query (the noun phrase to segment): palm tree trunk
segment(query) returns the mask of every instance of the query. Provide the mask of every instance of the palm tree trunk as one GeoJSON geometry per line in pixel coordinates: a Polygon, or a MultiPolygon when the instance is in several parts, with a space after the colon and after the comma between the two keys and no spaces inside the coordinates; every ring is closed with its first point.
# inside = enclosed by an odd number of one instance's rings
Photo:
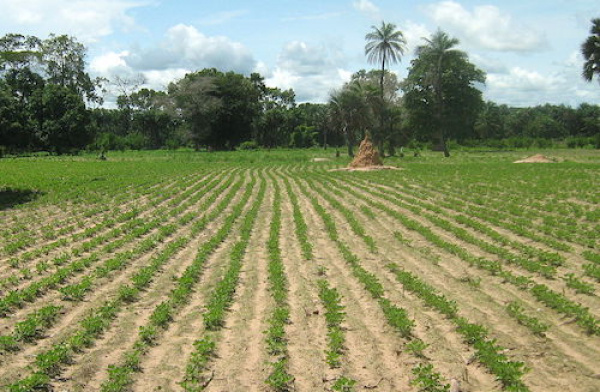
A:
{"type": "Polygon", "coordinates": [[[348,126],[344,126],[343,131],[344,134],[346,139],[347,146],[347,150],[348,154],[350,157],[354,157],[353,148],[354,141],[350,134],[350,132],[348,126]]]}
{"type": "Polygon", "coordinates": [[[444,104],[443,99],[442,82],[443,84],[442,75],[442,65],[443,55],[440,55],[438,60],[436,80],[436,89],[437,111],[436,116],[437,118],[438,132],[440,139],[440,145],[444,153],[445,158],[450,156],[444,129],[443,118],[444,104]]]}
{"type": "Polygon", "coordinates": [[[384,157],[384,138],[385,120],[384,116],[385,116],[384,110],[385,104],[384,81],[385,71],[385,53],[382,60],[382,67],[380,79],[381,108],[380,109],[380,120],[378,136],[376,141],[378,148],[381,159],[384,157]]]}

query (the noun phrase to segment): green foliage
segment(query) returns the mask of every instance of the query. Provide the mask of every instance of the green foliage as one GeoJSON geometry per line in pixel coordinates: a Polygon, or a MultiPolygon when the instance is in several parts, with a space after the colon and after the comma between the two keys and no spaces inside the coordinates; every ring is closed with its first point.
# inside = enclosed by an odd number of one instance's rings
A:
{"type": "Polygon", "coordinates": [[[451,138],[463,139],[473,135],[476,120],[483,107],[482,93],[475,84],[485,82],[485,73],[470,62],[466,53],[455,49],[458,40],[450,37],[439,29],[430,39],[425,38],[426,44],[417,48],[417,56],[411,63],[409,73],[403,86],[405,106],[408,110],[410,128],[414,130],[416,136],[426,135],[443,149],[446,156],[450,155],[447,149],[447,140],[451,138]]]}
{"type": "Polygon", "coordinates": [[[599,77],[600,69],[600,18],[595,18],[591,20],[592,26],[590,29],[590,35],[582,45],[581,48],[582,54],[585,60],[583,67],[583,76],[585,80],[591,82],[594,76],[599,77]]]}
{"type": "Polygon", "coordinates": [[[13,335],[15,340],[25,342],[31,342],[40,337],[41,333],[53,324],[56,319],[57,318],[62,307],[58,306],[48,305],[36,311],[28,316],[25,320],[20,322],[15,325],[15,329],[13,335]]]}
{"type": "Polygon", "coordinates": [[[13,384],[9,385],[7,390],[10,392],[26,392],[37,391],[41,392],[48,391],[52,391],[51,380],[49,376],[45,374],[36,372],[29,376],[13,384]]]}
{"type": "Polygon", "coordinates": [[[341,325],[345,318],[344,307],[341,303],[341,296],[335,288],[331,288],[326,280],[318,280],[317,284],[319,288],[319,296],[325,308],[325,317],[327,326],[328,348],[325,352],[326,356],[326,361],[332,369],[341,367],[341,360],[344,350],[345,334],[341,325]]]}
{"type": "Polygon", "coordinates": [[[207,379],[205,373],[206,367],[209,361],[215,354],[216,344],[210,337],[205,337],[194,342],[194,350],[186,368],[186,374],[184,380],[181,385],[186,392],[194,392],[203,390],[207,379]]]}
{"type": "Polygon", "coordinates": [[[415,338],[405,344],[404,348],[409,352],[414,355],[420,358],[424,358],[425,356],[423,352],[430,345],[420,340],[422,339],[415,338]]]}
{"type": "Polygon", "coordinates": [[[564,278],[568,287],[574,289],[578,293],[590,295],[594,295],[595,289],[594,285],[583,281],[576,277],[574,273],[566,274],[564,278]]]}
{"type": "Polygon", "coordinates": [[[19,349],[18,340],[13,336],[0,336],[0,352],[5,352],[18,351],[19,349]]]}
{"type": "Polygon", "coordinates": [[[544,336],[545,332],[549,329],[548,325],[543,323],[537,318],[532,316],[528,316],[525,312],[523,306],[514,301],[509,303],[506,307],[507,313],[512,317],[516,319],[519,323],[519,324],[523,325],[532,331],[536,335],[540,336],[544,336]]]}
{"type": "Polygon", "coordinates": [[[420,392],[447,392],[451,389],[449,384],[442,384],[442,379],[441,375],[433,370],[433,365],[429,364],[425,365],[423,364],[419,364],[413,368],[412,372],[415,377],[411,382],[411,385],[418,386],[420,392]]]}
{"type": "Polygon", "coordinates": [[[331,388],[332,391],[345,392],[350,392],[354,391],[354,386],[356,385],[356,381],[342,376],[335,381],[331,388]]]}

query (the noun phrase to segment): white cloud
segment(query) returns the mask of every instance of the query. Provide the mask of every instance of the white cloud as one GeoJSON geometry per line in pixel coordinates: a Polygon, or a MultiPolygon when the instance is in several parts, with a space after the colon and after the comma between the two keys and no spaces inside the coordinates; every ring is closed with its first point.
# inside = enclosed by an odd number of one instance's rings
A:
{"type": "Polygon", "coordinates": [[[474,53],[469,55],[470,61],[478,67],[484,71],[488,73],[501,74],[505,74],[510,71],[509,67],[501,60],[499,58],[486,55],[482,55],[474,53]]]}
{"type": "Polygon", "coordinates": [[[27,30],[30,34],[39,36],[43,38],[50,33],[74,35],[79,40],[85,43],[96,42],[102,37],[112,34],[115,30],[122,31],[130,30],[135,27],[135,20],[126,13],[134,8],[146,5],[146,2],[140,2],[117,0],[94,1],[86,0],[0,0],[0,19],[1,29],[10,32],[27,30]]]}
{"type": "Polygon", "coordinates": [[[489,74],[487,82],[491,89],[492,88],[506,90],[531,92],[533,91],[542,92],[546,91],[547,92],[557,88],[564,83],[564,79],[558,75],[543,75],[539,72],[527,70],[520,67],[514,67],[506,74],[489,74]]]}
{"type": "Polygon", "coordinates": [[[419,46],[424,44],[423,38],[427,38],[431,36],[431,32],[425,25],[419,24],[410,21],[405,24],[406,27],[402,30],[407,43],[407,54],[414,53],[415,49],[419,46]]]}
{"type": "Polygon", "coordinates": [[[350,71],[345,70],[346,59],[338,47],[322,45],[312,45],[299,41],[294,41],[285,45],[278,58],[277,66],[266,80],[267,85],[284,89],[293,88],[298,102],[326,102],[331,90],[338,88],[349,79],[350,71]]]}
{"type": "MultiPolygon", "coordinates": [[[[241,44],[233,41],[226,37],[207,37],[192,26],[178,25],[168,30],[163,41],[153,46],[146,48],[135,47],[128,50],[117,52],[112,51],[104,53],[93,58],[90,62],[90,70],[94,76],[102,76],[112,80],[115,76],[130,77],[140,74],[145,77],[146,83],[142,86],[158,90],[165,90],[168,84],[185,76],[185,74],[205,68],[216,68],[222,71],[232,71],[248,74],[256,69],[267,69],[265,63],[256,63],[248,49],[241,44]]],[[[116,100],[115,92],[110,92],[106,99],[109,103],[116,100]]]]}
{"type": "Polygon", "coordinates": [[[476,6],[471,12],[455,1],[442,1],[425,8],[430,17],[444,30],[456,35],[467,44],[480,48],[497,51],[514,52],[524,52],[539,51],[547,46],[545,38],[542,34],[524,25],[514,21],[510,15],[502,12],[497,6],[488,5],[476,6]]]}
{"type": "Polygon", "coordinates": [[[545,103],[556,104],[565,104],[576,106],[582,102],[600,99],[600,93],[596,86],[589,86],[584,83],[578,72],[556,72],[545,74],[520,67],[514,67],[504,74],[488,74],[485,94],[487,99],[500,103],[523,107],[540,105],[545,103]]]}
{"type": "Polygon", "coordinates": [[[168,29],[164,40],[156,46],[148,48],[141,48],[133,49],[126,60],[129,65],[139,71],[156,70],[164,70],[176,68],[184,68],[192,71],[200,69],[214,67],[224,71],[234,71],[246,74],[252,72],[256,66],[256,62],[248,49],[241,44],[223,36],[216,36],[210,37],[203,34],[194,27],[181,24],[168,29]]]}
{"type": "Polygon", "coordinates": [[[90,68],[91,72],[102,75],[121,74],[130,72],[130,68],[126,62],[126,58],[129,54],[128,50],[117,53],[115,52],[109,52],[98,56],[92,59],[90,63],[90,68]]]}
{"type": "Polygon", "coordinates": [[[191,72],[187,69],[181,68],[172,68],[174,69],[158,70],[151,70],[143,72],[142,73],[148,82],[144,86],[152,89],[159,90],[165,90],[171,82],[175,82],[184,77],[187,73],[191,72]]]}
{"type": "Polygon", "coordinates": [[[353,3],[354,8],[367,16],[372,19],[377,20],[381,20],[381,12],[379,8],[375,4],[368,0],[358,0],[353,3]]]}

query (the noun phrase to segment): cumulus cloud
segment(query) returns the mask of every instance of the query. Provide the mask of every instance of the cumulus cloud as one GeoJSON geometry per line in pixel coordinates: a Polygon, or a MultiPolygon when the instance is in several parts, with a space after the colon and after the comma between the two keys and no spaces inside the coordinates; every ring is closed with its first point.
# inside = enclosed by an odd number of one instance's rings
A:
{"type": "Polygon", "coordinates": [[[381,12],[379,8],[375,4],[368,0],[358,0],[353,3],[353,7],[370,18],[376,20],[381,20],[381,12]]]}
{"type": "Polygon", "coordinates": [[[329,92],[335,88],[339,88],[343,83],[349,79],[350,72],[345,69],[346,58],[338,48],[325,45],[312,45],[299,41],[295,41],[287,43],[278,57],[277,66],[266,80],[268,85],[285,89],[294,88],[298,102],[324,102],[328,100],[329,92]]]}
{"type": "Polygon", "coordinates": [[[513,20],[510,15],[502,12],[498,7],[490,5],[477,6],[471,11],[454,1],[444,1],[425,7],[426,12],[441,28],[455,35],[465,43],[484,49],[507,52],[524,52],[539,51],[547,46],[545,37],[539,32],[513,20]]]}
{"type": "Polygon", "coordinates": [[[504,74],[492,74],[488,75],[488,85],[492,88],[515,91],[533,92],[547,92],[557,88],[564,83],[564,79],[558,75],[544,75],[536,71],[527,70],[520,67],[512,67],[508,73],[504,74]]]}
{"type": "Polygon", "coordinates": [[[508,72],[501,74],[489,73],[487,80],[485,94],[486,98],[496,102],[523,107],[540,105],[545,103],[558,104],[567,104],[575,106],[587,100],[600,98],[600,92],[585,84],[577,72],[554,72],[548,74],[530,70],[520,67],[513,67],[508,72]],[[564,97],[570,97],[567,101],[564,97]]]}
{"type": "Polygon", "coordinates": [[[405,24],[405,28],[402,30],[407,43],[407,54],[414,53],[415,49],[419,46],[424,44],[425,42],[422,38],[428,38],[433,34],[424,24],[419,24],[409,21],[405,24]]]}
{"type": "Polygon", "coordinates": [[[102,37],[107,36],[117,31],[126,31],[135,28],[135,20],[126,13],[130,10],[147,4],[141,1],[106,0],[102,1],[82,0],[0,0],[0,23],[6,32],[10,32],[26,30],[43,38],[50,33],[74,35],[83,42],[87,43],[96,42],[102,37]]]}
{"type": "Polygon", "coordinates": [[[128,65],[139,71],[160,70],[179,68],[194,70],[210,67],[214,67],[226,71],[231,70],[246,74],[252,72],[255,67],[256,62],[248,49],[241,44],[223,36],[207,36],[203,34],[194,27],[181,24],[168,29],[164,41],[155,46],[147,48],[134,48],[126,60],[128,65]]]}
{"type": "MultiPolygon", "coordinates": [[[[111,80],[116,76],[127,77],[143,75],[146,81],[144,87],[160,90],[164,90],[169,83],[184,77],[186,73],[192,72],[205,68],[216,68],[223,71],[231,71],[247,74],[255,71],[257,67],[265,68],[264,64],[258,64],[254,59],[250,51],[241,44],[226,37],[211,37],[203,34],[193,27],[184,25],[178,25],[169,29],[161,42],[147,48],[135,47],[118,52],[112,51],[103,53],[92,58],[90,62],[90,70],[96,76],[103,76],[111,80]]],[[[110,102],[114,97],[109,96],[105,99],[110,102]]]]}
{"type": "Polygon", "coordinates": [[[90,68],[91,72],[105,76],[112,75],[117,75],[131,72],[131,68],[127,65],[126,58],[129,54],[128,50],[120,52],[108,52],[93,58],[90,64],[90,68]]]}
{"type": "Polygon", "coordinates": [[[481,69],[488,73],[501,74],[507,74],[510,70],[509,68],[503,61],[496,57],[485,55],[475,54],[469,54],[471,63],[472,62],[481,69]]]}

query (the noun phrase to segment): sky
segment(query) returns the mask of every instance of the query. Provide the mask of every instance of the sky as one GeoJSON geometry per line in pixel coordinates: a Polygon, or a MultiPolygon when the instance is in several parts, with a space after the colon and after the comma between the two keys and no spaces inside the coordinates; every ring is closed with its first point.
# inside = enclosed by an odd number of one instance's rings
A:
{"type": "MultiPolygon", "coordinates": [[[[133,0],[0,0],[0,34],[17,33],[45,38],[51,33],[72,35],[87,47],[88,72],[93,76],[135,78],[142,74],[149,88],[162,89],[190,72],[210,67],[247,74],[259,71],[269,86],[283,89],[294,88],[297,102],[326,102],[331,92],[342,87],[355,71],[379,67],[368,63],[364,54],[365,34],[383,21],[395,24],[407,39],[407,49],[400,62],[388,68],[402,78],[406,76],[416,47],[439,28],[460,41],[458,48],[466,52],[471,62],[488,74],[483,91],[484,99],[517,107],[533,106],[547,103],[577,106],[582,103],[600,104],[600,82],[586,83],[581,76],[583,60],[580,53],[581,45],[589,35],[591,19],[600,17],[600,2],[596,0],[413,1],[407,0],[133,0]]],[[[105,98],[109,105],[115,99],[109,92],[105,98]]]]}

